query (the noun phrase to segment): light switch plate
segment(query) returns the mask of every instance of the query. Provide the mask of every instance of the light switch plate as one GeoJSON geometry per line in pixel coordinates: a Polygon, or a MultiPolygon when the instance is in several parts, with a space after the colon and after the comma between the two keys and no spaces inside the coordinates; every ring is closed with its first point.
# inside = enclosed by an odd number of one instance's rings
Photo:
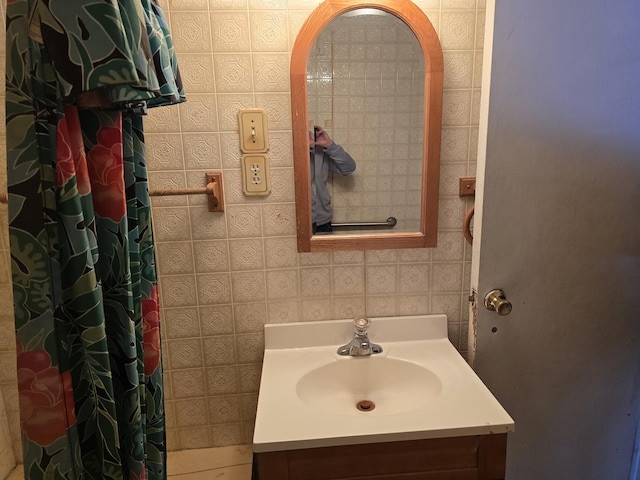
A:
{"type": "Polygon", "coordinates": [[[263,109],[242,109],[238,111],[238,119],[240,139],[240,150],[244,153],[266,153],[269,149],[268,126],[266,111],[263,109]]]}
{"type": "Polygon", "coordinates": [[[241,157],[243,193],[250,196],[267,195],[270,193],[270,176],[269,159],[266,154],[246,154],[241,157]]]}

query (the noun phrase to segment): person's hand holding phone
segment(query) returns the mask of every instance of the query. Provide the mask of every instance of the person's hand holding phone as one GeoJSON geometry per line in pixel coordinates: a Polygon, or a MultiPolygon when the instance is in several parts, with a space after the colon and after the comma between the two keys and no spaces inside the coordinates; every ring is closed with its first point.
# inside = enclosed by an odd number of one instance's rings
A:
{"type": "Polygon", "coordinates": [[[314,129],[314,138],[315,144],[319,145],[325,149],[330,147],[333,143],[329,135],[323,128],[315,124],[314,129]]]}

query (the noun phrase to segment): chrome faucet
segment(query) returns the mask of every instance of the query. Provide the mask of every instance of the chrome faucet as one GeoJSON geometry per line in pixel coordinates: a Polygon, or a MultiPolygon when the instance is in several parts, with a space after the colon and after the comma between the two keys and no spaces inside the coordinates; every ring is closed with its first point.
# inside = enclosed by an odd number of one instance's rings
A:
{"type": "Polygon", "coordinates": [[[354,319],[354,338],[347,344],[338,348],[337,354],[344,356],[365,356],[382,352],[382,347],[379,345],[370,343],[367,333],[370,323],[369,319],[363,317],[354,319]]]}

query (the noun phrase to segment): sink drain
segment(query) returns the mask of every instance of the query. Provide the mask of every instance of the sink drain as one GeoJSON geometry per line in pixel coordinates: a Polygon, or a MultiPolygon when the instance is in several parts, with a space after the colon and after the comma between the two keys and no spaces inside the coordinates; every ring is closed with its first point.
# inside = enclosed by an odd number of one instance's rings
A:
{"type": "Polygon", "coordinates": [[[367,400],[361,400],[363,401],[359,401],[356,405],[357,409],[364,412],[369,412],[375,409],[375,403],[371,401],[367,400]]]}

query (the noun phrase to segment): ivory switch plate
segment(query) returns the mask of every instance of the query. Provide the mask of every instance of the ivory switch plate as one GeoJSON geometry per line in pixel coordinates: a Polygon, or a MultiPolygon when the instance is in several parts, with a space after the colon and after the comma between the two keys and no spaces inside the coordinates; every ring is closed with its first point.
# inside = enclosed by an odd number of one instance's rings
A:
{"type": "Polygon", "coordinates": [[[265,153],[269,150],[268,129],[267,118],[265,110],[261,109],[243,109],[238,111],[238,118],[240,138],[240,150],[244,153],[265,153]]]}

